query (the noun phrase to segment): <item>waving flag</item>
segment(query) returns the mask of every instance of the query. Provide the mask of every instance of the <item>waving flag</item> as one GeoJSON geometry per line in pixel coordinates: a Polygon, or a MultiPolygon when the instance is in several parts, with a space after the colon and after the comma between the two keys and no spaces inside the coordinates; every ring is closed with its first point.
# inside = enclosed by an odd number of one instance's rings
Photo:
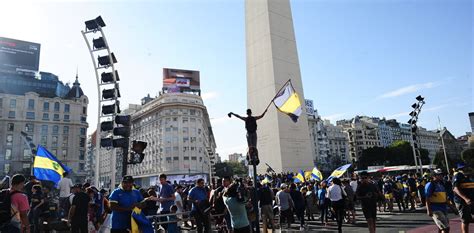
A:
{"type": "Polygon", "coordinates": [[[298,95],[292,85],[290,79],[277,94],[274,99],[273,102],[279,111],[280,111],[288,115],[294,122],[298,122],[297,121],[302,112],[302,108],[300,99],[298,95]]]}
{"type": "Polygon", "coordinates": [[[311,180],[312,176],[312,171],[305,171],[304,174],[305,181],[306,179],[307,181],[311,180]]]}
{"type": "Polygon", "coordinates": [[[323,179],[323,175],[322,174],[317,168],[318,167],[314,167],[312,171],[312,179],[313,179],[317,181],[321,181],[323,179]]]}
{"type": "Polygon", "coordinates": [[[264,184],[268,184],[272,182],[272,178],[270,176],[266,175],[265,177],[261,182],[262,186],[264,184]]]}
{"type": "Polygon", "coordinates": [[[63,173],[66,172],[70,173],[73,170],[63,164],[50,152],[40,145],[38,145],[36,155],[34,160],[33,169],[34,174],[38,180],[42,180],[55,182],[56,187],[63,176],[63,173]]]}
{"type": "Polygon", "coordinates": [[[334,178],[336,177],[337,178],[341,177],[347,170],[351,165],[352,164],[347,164],[345,165],[344,165],[334,170],[328,178],[327,181],[329,182],[334,178]]]}
{"type": "Polygon", "coordinates": [[[301,169],[293,178],[294,178],[294,182],[296,183],[300,183],[305,182],[304,173],[301,169]]]}
{"type": "Polygon", "coordinates": [[[146,217],[144,213],[139,208],[135,207],[132,211],[131,220],[131,233],[154,233],[153,227],[151,223],[146,217]]]}

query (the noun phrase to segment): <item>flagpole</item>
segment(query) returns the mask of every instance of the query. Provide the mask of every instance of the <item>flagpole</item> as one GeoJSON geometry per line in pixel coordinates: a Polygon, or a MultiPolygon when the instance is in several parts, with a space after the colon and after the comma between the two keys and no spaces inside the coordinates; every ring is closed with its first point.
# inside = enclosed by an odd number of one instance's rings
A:
{"type": "Polygon", "coordinates": [[[281,85],[283,86],[278,90],[273,98],[265,109],[265,111],[267,111],[269,107],[270,107],[274,100],[277,96],[280,91],[283,90],[283,89],[286,85],[287,83],[291,82],[291,79],[289,79],[283,84],[285,85],[281,85]]]}

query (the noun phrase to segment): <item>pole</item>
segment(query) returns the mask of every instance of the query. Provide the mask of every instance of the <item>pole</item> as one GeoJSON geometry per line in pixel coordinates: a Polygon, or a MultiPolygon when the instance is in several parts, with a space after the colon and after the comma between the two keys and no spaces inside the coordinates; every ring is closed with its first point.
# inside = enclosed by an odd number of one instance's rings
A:
{"type": "Polygon", "coordinates": [[[418,174],[419,170],[417,158],[415,146],[415,141],[413,139],[413,131],[412,133],[412,139],[411,137],[412,141],[411,139],[412,148],[414,159],[416,171],[418,174]]]}
{"type": "Polygon", "coordinates": [[[128,159],[128,147],[126,150],[122,149],[122,177],[126,176],[127,174],[128,162],[127,157],[128,159]]]}
{"type": "Polygon", "coordinates": [[[257,166],[255,162],[253,162],[253,170],[254,188],[253,199],[252,197],[253,202],[254,210],[256,214],[256,220],[255,218],[256,226],[256,233],[260,233],[260,227],[258,202],[257,180],[257,166]]]}
{"type": "Polygon", "coordinates": [[[441,124],[439,116],[438,117],[439,125],[440,129],[439,132],[442,144],[444,156],[445,157],[445,161],[446,167],[448,178],[450,177],[450,172],[449,165],[447,157],[447,155],[445,147],[444,138],[443,139],[441,124]]]}

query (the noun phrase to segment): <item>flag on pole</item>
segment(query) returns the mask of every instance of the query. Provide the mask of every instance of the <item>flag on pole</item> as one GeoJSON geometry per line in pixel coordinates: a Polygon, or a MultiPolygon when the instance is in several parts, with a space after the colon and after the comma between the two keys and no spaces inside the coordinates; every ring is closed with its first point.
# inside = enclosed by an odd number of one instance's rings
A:
{"type": "Polygon", "coordinates": [[[298,95],[292,85],[291,81],[289,80],[277,94],[274,99],[273,102],[279,111],[280,111],[288,115],[294,122],[298,122],[297,121],[302,112],[302,108],[300,99],[298,95]]]}
{"type": "Polygon", "coordinates": [[[311,180],[312,176],[312,171],[305,171],[304,174],[305,181],[306,179],[307,181],[311,180]]]}
{"type": "Polygon", "coordinates": [[[50,152],[40,145],[38,145],[36,155],[34,161],[33,168],[33,172],[36,178],[40,180],[50,181],[54,182],[57,187],[60,180],[63,176],[63,173],[66,172],[70,173],[73,170],[63,164],[50,152]]]}
{"type": "Polygon", "coordinates": [[[317,168],[318,167],[314,167],[312,171],[312,179],[313,179],[317,181],[321,181],[323,179],[323,175],[322,174],[317,168]]]}
{"type": "Polygon", "coordinates": [[[136,207],[132,210],[131,219],[131,233],[152,233],[154,232],[153,227],[150,221],[146,217],[142,210],[136,207]]]}
{"type": "Polygon", "coordinates": [[[342,176],[347,170],[351,165],[352,164],[347,164],[345,165],[344,165],[334,170],[331,174],[327,179],[328,183],[329,182],[334,178],[338,178],[342,176]]]}
{"type": "Polygon", "coordinates": [[[305,182],[304,176],[304,172],[301,170],[292,178],[294,178],[294,182],[296,183],[300,183],[305,182]]]}

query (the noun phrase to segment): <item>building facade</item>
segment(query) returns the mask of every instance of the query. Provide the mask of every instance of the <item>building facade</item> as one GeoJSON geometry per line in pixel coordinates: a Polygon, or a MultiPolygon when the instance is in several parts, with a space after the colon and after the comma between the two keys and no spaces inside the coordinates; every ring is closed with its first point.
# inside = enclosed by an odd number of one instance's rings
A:
{"type": "Polygon", "coordinates": [[[379,136],[378,123],[374,123],[373,118],[362,116],[357,116],[350,120],[343,120],[337,121],[337,125],[342,127],[348,135],[349,143],[349,153],[351,161],[357,161],[363,150],[376,146],[381,147],[381,141],[379,136]]]}
{"type": "Polygon", "coordinates": [[[242,154],[238,153],[232,153],[234,154],[229,154],[229,160],[227,161],[232,162],[239,162],[243,160],[244,158],[242,154]]]}
{"type": "Polygon", "coordinates": [[[39,80],[33,76],[17,75],[21,79],[11,80],[13,74],[6,74],[0,73],[0,83],[1,88],[0,93],[0,166],[5,174],[22,173],[29,174],[32,166],[32,156],[31,151],[20,136],[22,131],[28,134],[36,145],[42,145],[73,170],[72,178],[78,182],[83,182],[86,177],[85,167],[86,161],[87,113],[88,99],[81,89],[77,78],[72,88],[62,84],[54,75],[47,72],[43,84],[43,79],[39,80]],[[37,88],[45,86],[45,90],[36,92],[37,88]]]}
{"type": "Polygon", "coordinates": [[[438,132],[433,130],[428,130],[422,127],[418,127],[417,136],[417,138],[420,148],[428,150],[430,159],[432,162],[436,154],[441,148],[441,144],[439,140],[440,137],[438,132]]]}
{"type": "Polygon", "coordinates": [[[325,127],[329,144],[329,152],[328,154],[331,170],[335,169],[341,165],[346,164],[350,162],[349,151],[349,147],[348,136],[347,132],[345,132],[341,126],[336,126],[331,124],[329,120],[324,120],[324,127],[325,127]]]}
{"type": "Polygon", "coordinates": [[[160,172],[169,175],[209,175],[211,166],[211,159],[214,163],[216,159],[215,153],[216,145],[208,113],[201,97],[195,94],[177,93],[165,93],[148,102],[132,113],[132,130],[130,139],[144,141],[148,143],[145,153],[145,157],[142,163],[128,166],[128,174],[134,176],[139,184],[143,186],[155,185],[160,172]]]}

